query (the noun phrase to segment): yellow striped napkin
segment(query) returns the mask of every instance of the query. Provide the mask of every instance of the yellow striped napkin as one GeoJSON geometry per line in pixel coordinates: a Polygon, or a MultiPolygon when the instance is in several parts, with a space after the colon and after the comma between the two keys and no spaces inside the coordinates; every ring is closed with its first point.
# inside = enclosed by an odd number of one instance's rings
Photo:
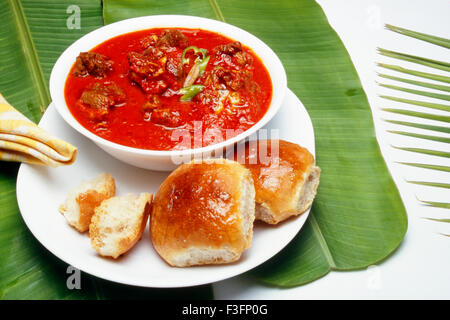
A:
{"type": "Polygon", "coordinates": [[[77,150],[74,146],[60,139],[54,137],[39,127],[27,118],[8,103],[0,93],[0,160],[24,162],[35,164],[45,165],[54,167],[71,164],[75,161],[77,150]]]}

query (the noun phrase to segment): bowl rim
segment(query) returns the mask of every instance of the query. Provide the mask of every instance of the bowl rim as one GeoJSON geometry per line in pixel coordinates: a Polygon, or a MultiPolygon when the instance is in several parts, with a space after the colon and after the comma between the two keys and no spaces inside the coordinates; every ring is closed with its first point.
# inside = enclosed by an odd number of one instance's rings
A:
{"type": "Polygon", "coordinates": [[[273,50],[261,40],[247,31],[227,23],[202,17],[183,15],[149,15],[119,21],[101,27],[86,34],[71,44],[59,57],[54,65],[50,76],[49,85],[50,93],[56,109],[61,117],[74,129],[94,142],[118,151],[132,153],[138,155],[144,155],[160,157],[193,155],[211,152],[228,147],[243,140],[259,130],[273,118],[280,108],[287,90],[287,78],[285,70],[280,60],[273,50]],[[226,139],[218,143],[198,148],[192,148],[180,150],[164,150],[142,149],[128,146],[107,140],[93,133],[80,124],[70,111],[66,103],[64,91],[66,79],[75,60],[74,56],[72,62],[68,66],[66,60],[77,52],[75,57],[80,53],[80,47],[85,46],[85,42],[96,42],[88,50],[114,37],[132,32],[160,27],[187,28],[200,29],[215,32],[234,40],[236,38],[225,33],[231,31],[242,37],[248,39],[258,45],[260,50],[256,50],[245,41],[241,41],[246,46],[252,49],[260,58],[269,74],[272,84],[272,98],[268,109],[262,118],[251,127],[230,139],[226,139]],[[258,52],[264,51],[266,57],[275,67],[269,68],[258,52]],[[111,34],[100,42],[91,40],[103,36],[106,34],[111,34]],[[271,70],[278,70],[276,83],[271,70]],[[62,91],[57,83],[61,81],[63,76],[62,91]],[[227,31],[221,33],[220,28],[227,31]]]}

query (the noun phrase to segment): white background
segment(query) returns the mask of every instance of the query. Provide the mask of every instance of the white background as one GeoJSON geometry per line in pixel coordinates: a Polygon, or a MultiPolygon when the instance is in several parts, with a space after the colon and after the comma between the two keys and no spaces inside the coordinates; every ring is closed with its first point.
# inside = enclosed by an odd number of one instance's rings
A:
{"type": "MultiPolygon", "coordinates": [[[[385,62],[423,71],[445,74],[425,67],[380,56],[376,52],[377,47],[393,50],[444,61],[450,61],[450,50],[394,33],[383,28],[386,23],[450,39],[450,0],[317,0],[325,12],[331,25],[335,29],[345,45],[357,70],[371,106],[375,123],[377,139],[390,171],[399,189],[408,214],[409,224],[405,239],[397,251],[384,262],[361,271],[343,272],[333,271],[324,277],[307,285],[288,289],[280,289],[263,285],[244,275],[214,284],[214,294],[216,299],[400,299],[405,298],[450,299],[450,237],[445,237],[439,233],[450,234],[450,223],[434,222],[423,218],[450,218],[450,210],[432,208],[421,205],[418,199],[442,202],[450,202],[450,190],[408,184],[406,180],[450,182],[450,173],[410,167],[396,163],[402,161],[444,165],[450,166],[449,159],[396,150],[391,146],[414,147],[439,150],[450,152],[449,144],[416,139],[388,133],[387,130],[398,130],[436,135],[434,132],[388,124],[381,119],[394,119],[440,125],[444,123],[396,115],[379,110],[384,107],[396,107],[438,114],[443,112],[403,104],[379,98],[378,94],[385,94],[431,102],[440,102],[433,99],[409,94],[382,88],[377,85],[377,81],[385,83],[396,84],[390,80],[377,77],[377,71],[406,78],[414,78],[409,76],[376,67],[376,62],[385,62]]],[[[406,84],[397,85],[414,88],[406,84]]]]}

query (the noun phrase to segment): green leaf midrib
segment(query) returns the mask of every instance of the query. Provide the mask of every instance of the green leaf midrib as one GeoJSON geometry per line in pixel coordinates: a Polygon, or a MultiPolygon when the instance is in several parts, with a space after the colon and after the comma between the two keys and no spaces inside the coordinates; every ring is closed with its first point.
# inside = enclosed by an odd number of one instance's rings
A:
{"type": "Polygon", "coordinates": [[[51,101],[50,95],[48,90],[43,72],[41,68],[36,49],[34,45],[29,27],[20,1],[8,0],[11,9],[18,34],[23,48],[23,52],[26,60],[29,64],[29,70],[34,83],[35,83],[39,100],[38,102],[40,110],[43,110],[51,101]]]}
{"type": "Polygon", "coordinates": [[[332,255],[325,238],[322,233],[320,229],[320,227],[312,211],[308,218],[312,227],[315,236],[321,247],[325,257],[331,269],[336,269],[336,264],[334,260],[332,255]]]}
{"type": "Polygon", "coordinates": [[[208,0],[211,7],[218,20],[225,22],[225,17],[223,15],[222,10],[221,10],[219,5],[216,0],[208,0]]]}

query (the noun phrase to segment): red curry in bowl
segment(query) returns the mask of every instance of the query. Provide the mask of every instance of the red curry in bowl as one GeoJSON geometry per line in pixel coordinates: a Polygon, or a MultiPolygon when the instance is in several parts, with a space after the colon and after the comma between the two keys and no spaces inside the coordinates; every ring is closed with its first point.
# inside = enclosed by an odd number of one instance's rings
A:
{"type": "Polygon", "coordinates": [[[251,49],[218,33],[198,29],[156,28],[123,34],[105,41],[88,52],[79,53],[65,83],[65,99],[69,109],[77,121],[90,131],[107,140],[123,145],[142,149],[159,150],[170,150],[187,148],[185,144],[180,144],[180,133],[174,134],[174,130],[183,129],[183,139],[188,133],[195,147],[207,146],[230,138],[250,128],[262,118],[268,109],[272,98],[272,85],[270,77],[264,65],[251,49]],[[198,141],[200,131],[200,146],[198,141]]]}

